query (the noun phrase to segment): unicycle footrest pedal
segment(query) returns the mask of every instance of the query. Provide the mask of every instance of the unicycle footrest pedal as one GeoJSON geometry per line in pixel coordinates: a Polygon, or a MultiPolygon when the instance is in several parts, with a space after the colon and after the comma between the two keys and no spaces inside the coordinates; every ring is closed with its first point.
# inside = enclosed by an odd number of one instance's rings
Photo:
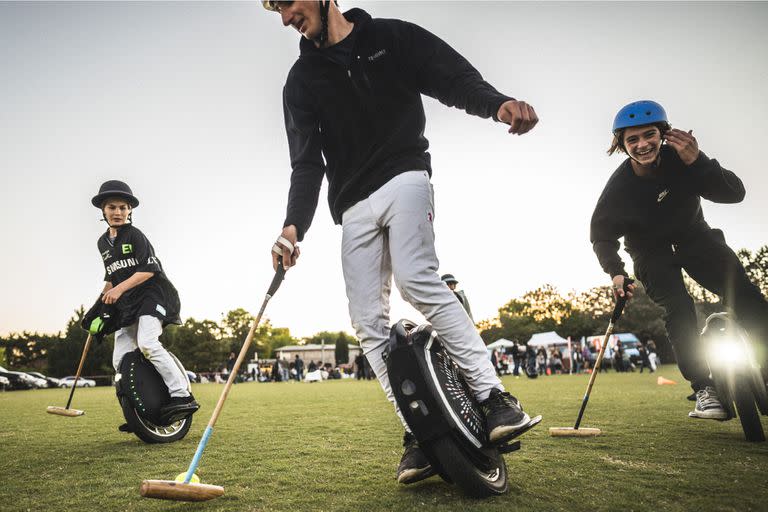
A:
{"type": "Polygon", "coordinates": [[[520,441],[513,441],[515,442],[508,443],[497,447],[498,452],[503,454],[507,454],[516,451],[520,449],[521,445],[520,441]]]}

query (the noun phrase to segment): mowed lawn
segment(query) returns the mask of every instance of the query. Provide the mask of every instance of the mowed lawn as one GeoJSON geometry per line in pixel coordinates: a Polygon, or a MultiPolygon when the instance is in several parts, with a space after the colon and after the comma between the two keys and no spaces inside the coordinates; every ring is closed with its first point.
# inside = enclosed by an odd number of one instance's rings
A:
{"type": "Polygon", "coordinates": [[[401,427],[377,382],[339,381],[309,384],[303,383],[237,384],[231,393],[197,472],[204,482],[225,486],[225,495],[217,500],[195,504],[147,500],[138,495],[142,479],[172,479],[187,467],[223,386],[199,383],[192,389],[203,407],[186,439],[169,445],[145,445],[134,436],[117,432],[122,419],[112,387],[77,389],[73,406],[87,411],[84,417],[70,418],[45,414],[46,405],[65,405],[68,391],[58,389],[0,393],[0,510],[64,511],[161,510],[274,510],[297,511],[334,510],[497,510],[501,511],[682,510],[768,510],[768,444],[745,443],[738,420],[722,423],[688,419],[688,385],[657,386],[658,374],[682,382],[680,375],[673,367],[662,367],[659,373],[600,374],[582,425],[602,428],[603,436],[589,439],[550,438],[546,429],[551,426],[571,426],[576,416],[588,376],[553,376],[536,379],[505,377],[504,382],[530,413],[545,416],[541,426],[524,436],[522,450],[506,457],[510,475],[510,491],[502,497],[484,500],[469,499],[437,477],[412,486],[398,486],[393,476],[401,454],[401,427]]]}

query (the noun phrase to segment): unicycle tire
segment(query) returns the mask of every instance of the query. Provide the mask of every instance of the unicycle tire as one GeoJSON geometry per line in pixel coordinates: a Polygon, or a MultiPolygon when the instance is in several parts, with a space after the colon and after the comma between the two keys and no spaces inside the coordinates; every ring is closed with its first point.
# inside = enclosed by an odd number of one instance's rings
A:
{"type": "Polygon", "coordinates": [[[759,411],[762,415],[768,415],[768,389],[760,371],[753,371],[752,378],[752,389],[757,407],[759,411]]]}
{"type": "MultiPolygon", "coordinates": [[[[119,373],[116,377],[116,393],[124,417],[131,431],[141,440],[151,444],[175,442],[185,437],[192,425],[192,414],[176,421],[168,422],[163,420],[162,407],[170,398],[167,387],[152,363],[143,356],[139,349],[124,355],[121,361],[119,373]]],[[[176,357],[170,352],[168,353],[183,373],[183,367],[176,357]]],[[[191,388],[187,379],[187,389],[191,388]]]]}
{"type": "Polygon", "coordinates": [[[754,442],[765,442],[765,435],[762,426],[760,416],[757,409],[751,383],[745,380],[739,380],[734,387],[733,397],[741,424],[747,441],[754,442]]]}
{"type": "Polygon", "coordinates": [[[483,469],[473,462],[458,442],[450,435],[444,435],[430,442],[421,448],[429,452],[430,458],[439,461],[441,476],[458,486],[467,495],[474,498],[485,498],[500,495],[506,493],[508,489],[508,478],[506,465],[503,456],[495,450],[491,457],[491,467],[483,469]]]}
{"type": "Polygon", "coordinates": [[[126,421],[135,435],[144,442],[150,444],[169,443],[177,441],[185,437],[191,428],[192,422],[192,415],[186,417],[181,420],[172,423],[168,425],[156,425],[149,420],[138,415],[135,409],[127,398],[121,398],[120,403],[126,421]]]}

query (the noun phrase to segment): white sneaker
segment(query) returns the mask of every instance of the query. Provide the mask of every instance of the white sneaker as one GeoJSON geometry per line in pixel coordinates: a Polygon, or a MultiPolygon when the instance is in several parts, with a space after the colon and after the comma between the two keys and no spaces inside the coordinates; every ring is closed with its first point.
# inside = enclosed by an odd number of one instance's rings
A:
{"type": "Polygon", "coordinates": [[[728,414],[718,398],[715,388],[711,386],[708,386],[696,392],[696,405],[694,410],[688,413],[689,417],[695,418],[719,420],[721,421],[729,419],[728,414]]]}

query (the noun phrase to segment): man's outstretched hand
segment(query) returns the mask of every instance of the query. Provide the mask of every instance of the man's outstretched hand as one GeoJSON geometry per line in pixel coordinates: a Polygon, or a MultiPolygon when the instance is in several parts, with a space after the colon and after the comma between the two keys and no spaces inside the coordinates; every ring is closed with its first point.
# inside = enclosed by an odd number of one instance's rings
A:
{"type": "Polygon", "coordinates": [[[502,104],[499,109],[496,117],[500,121],[510,125],[508,132],[519,135],[529,132],[537,124],[539,119],[533,107],[523,101],[510,100],[502,104]]]}

